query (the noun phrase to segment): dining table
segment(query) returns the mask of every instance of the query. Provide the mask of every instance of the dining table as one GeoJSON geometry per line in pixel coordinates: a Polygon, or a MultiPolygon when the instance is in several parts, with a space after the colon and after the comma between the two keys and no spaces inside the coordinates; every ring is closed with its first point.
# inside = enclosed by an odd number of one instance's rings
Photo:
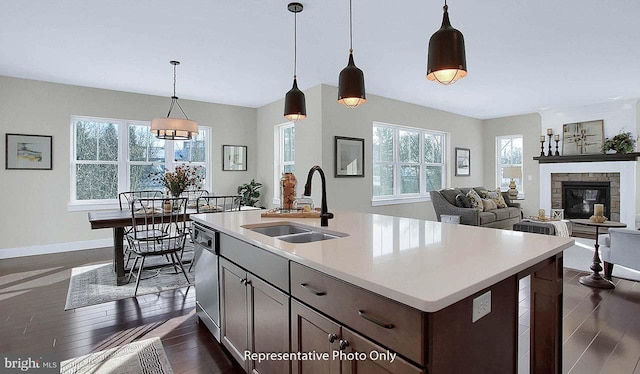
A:
{"type": "MultiPolygon", "coordinates": [[[[127,279],[125,271],[124,252],[123,240],[124,241],[125,228],[133,224],[130,210],[101,210],[99,211],[92,211],[88,212],[88,218],[92,229],[106,229],[111,228],[113,232],[114,264],[114,270],[116,274],[116,284],[119,286],[127,283],[127,279]]],[[[186,212],[185,219],[190,221],[190,214],[197,214],[197,209],[187,207],[186,212]]],[[[248,207],[242,206],[239,210],[250,210],[261,209],[256,207],[248,207]]],[[[144,221],[144,216],[135,219],[141,225],[144,221]]]]}

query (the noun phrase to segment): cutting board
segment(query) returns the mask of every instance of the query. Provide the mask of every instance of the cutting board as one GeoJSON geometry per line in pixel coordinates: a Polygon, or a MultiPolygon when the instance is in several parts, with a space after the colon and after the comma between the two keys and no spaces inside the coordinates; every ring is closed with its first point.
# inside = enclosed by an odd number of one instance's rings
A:
{"type": "Polygon", "coordinates": [[[320,218],[320,210],[314,210],[306,212],[299,210],[295,211],[289,210],[282,212],[278,209],[272,209],[265,212],[261,213],[261,217],[284,218],[320,218]]]}

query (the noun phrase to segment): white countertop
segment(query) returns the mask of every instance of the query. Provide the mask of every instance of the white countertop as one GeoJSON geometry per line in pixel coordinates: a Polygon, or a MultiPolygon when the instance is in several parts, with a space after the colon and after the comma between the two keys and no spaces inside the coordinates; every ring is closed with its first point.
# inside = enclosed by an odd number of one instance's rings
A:
{"type": "Polygon", "coordinates": [[[442,309],[568,248],[573,245],[573,239],[488,228],[484,228],[389,216],[342,211],[333,211],[336,218],[329,220],[329,227],[320,227],[320,219],[261,218],[261,211],[250,211],[191,215],[192,220],[284,257],[363,288],[426,312],[434,312],[442,309]],[[347,237],[301,244],[290,243],[258,233],[241,227],[247,225],[276,222],[293,222],[326,231],[334,231],[349,234],[347,237]]]}

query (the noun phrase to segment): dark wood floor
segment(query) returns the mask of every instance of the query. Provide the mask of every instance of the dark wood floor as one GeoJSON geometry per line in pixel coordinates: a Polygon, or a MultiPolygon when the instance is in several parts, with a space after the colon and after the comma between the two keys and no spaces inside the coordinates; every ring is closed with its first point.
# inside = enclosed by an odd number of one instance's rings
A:
{"type": "MultiPolygon", "coordinates": [[[[204,325],[199,322],[194,310],[195,297],[193,288],[165,292],[158,295],[148,295],[78,309],[74,311],[64,311],[64,307],[71,267],[100,262],[109,261],[112,255],[110,248],[7,260],[0,260],[0,354],[55,354],[59,360],[63,360],[150,337],[160,337],[175,373],[242,373],[224,350],[212,337],[204,325]]],[[[563,373],[589,374],[593,373],[640,374],[640,283],[615,278],[616,290],[595,290],[578,284],[579,272],[565,269],[564,276],[563,373]]],[[[525,277],[520,286],[520,373],[528,373],[529,280],[525,277]]]]}

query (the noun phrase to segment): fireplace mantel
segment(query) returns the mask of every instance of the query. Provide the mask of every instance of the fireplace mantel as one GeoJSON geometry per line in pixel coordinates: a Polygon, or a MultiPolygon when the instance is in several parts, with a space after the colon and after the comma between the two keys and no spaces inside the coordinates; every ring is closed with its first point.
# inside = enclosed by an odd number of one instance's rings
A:
{"type": "Polygon", "coordinates": [[[541,164],[550,163],[564,163],[587,162],[598,162],[621,161],[636,161],[639,156],[640,158],[640,152],[636,152],[632,153],[625,153],[603,154],[576,155],[560,156],[542,156],[534,157],[532,158],[541,164]]]}

